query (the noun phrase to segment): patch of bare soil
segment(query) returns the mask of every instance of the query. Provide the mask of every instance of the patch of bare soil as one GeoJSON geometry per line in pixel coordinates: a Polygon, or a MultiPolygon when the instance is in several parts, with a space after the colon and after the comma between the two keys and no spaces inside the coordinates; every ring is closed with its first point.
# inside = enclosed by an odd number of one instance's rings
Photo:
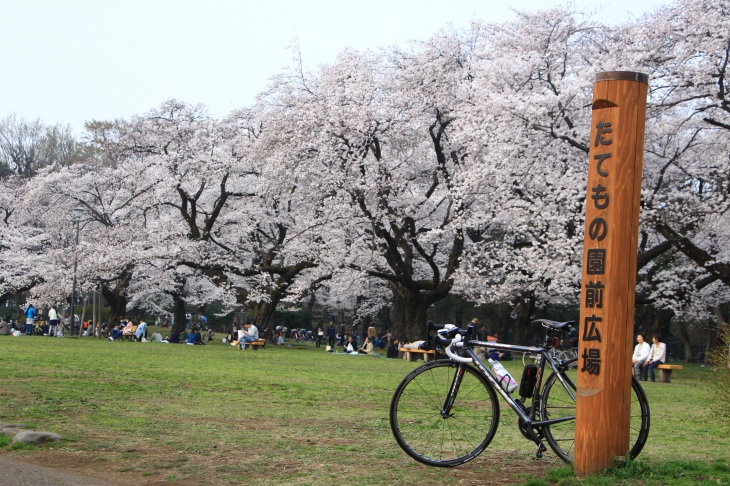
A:
{"type": "MultiPolygon", "coordinates": [[[[221,467],[237,467],[236,462],[231,463],[230,454],[194,455],[183,455],[177,458],[151,451],[135,450],[141,457],[124,461],[93,453],[82,454],[65,452],[51,449],[45,449],[23,454],[12,454],[5,456],[14,461],[22,462],[99,479],[107,483],[120,486],[133,485],[155,486],[160,485],[192,486],[230,483],[215,476],[214,470],[221,467]],[[210,471],[206,478],[187,478],[172,466],[168,469],[166,465],[183,463],[187,467],[210,471]],[[156,463],[159,469],[147,466],[156,463]]],[[[519,484],[529,477],[543,477],[546,471],[562,463],[548,459],[538,460],[520,455],[503,455],[499,458],[481,457],[462,466],[446,470],[424,466],[416,470],[410,469],[414,482],[420,485],[439,485],[444,483],[444,474],[458,476],[455,482],[461,485],[508,485],[519,484]]],[[[248,479],[269,482],[283,473],[308,472],[314,475],[307,480],[307,484],[317,484],[317,467],[311,464],[300,464],[297,460],[280,460],[270,461],[265,468],[257,467],[255,471],[248,471],[248,479]]],[[[396,483],[405,484],[402,477],[396,483]]],[[[327,485],[332,486],[332,481],[328,478],[327,485]]]]}
{"type": "MultiPolygon", "coordinates": [[[[167,471],[156,472],[146,477],[141,475],[146,469],[138,467],[134,464],[117,461],[97,461],[93,454],[83,455],[64,452],[51,449],[46,449],[23,454],[14,454],[5,456],[14,461],[37,465],[52,469],[75,473],[92,478],[96,478],[115,485],[141,485],[150,486],[154,485],[171,484],[165,477],[167,471]]],[[[173,483],[177,486],[189,486],[207,484],[203,482],[187,480],[183,478],[176,478],[173,483]]],[[[170,461],[168,457],[161,461],[170,461]]],[[[148,463],[148,459],[142,462],[148,463]]]]}

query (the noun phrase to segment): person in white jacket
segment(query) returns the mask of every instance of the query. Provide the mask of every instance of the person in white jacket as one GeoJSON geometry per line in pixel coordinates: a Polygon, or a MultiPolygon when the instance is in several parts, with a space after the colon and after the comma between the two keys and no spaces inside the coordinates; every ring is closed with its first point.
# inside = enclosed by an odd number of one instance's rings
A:
{"type": "Polygon", "coordinates": [[[666,344],[661,342],[659,334],[655,334],[652,340],[653,342],[650,351],[649,359],[643,364],[643,381],[647,381],[647,376],[650,372],[652,382],[655,382],[655,368],[666,361],[666,344]]]}
{"type": "Polygon", "coordinates": [[[632,362],[634,375],[638,380],[642,380],[642,367],[648,358],[650,353],[650,345],[646,342],[642,333],[638,333],[636,337],[637,344],[635,347],[632,358],[632,362]]]}
{"type": "Polygon", "coordinates": [[[51,306],[48,312],[49,322],[49,331],[48,336],[56,336],[58,332],[59,316],[55,306],[51,306]]]}

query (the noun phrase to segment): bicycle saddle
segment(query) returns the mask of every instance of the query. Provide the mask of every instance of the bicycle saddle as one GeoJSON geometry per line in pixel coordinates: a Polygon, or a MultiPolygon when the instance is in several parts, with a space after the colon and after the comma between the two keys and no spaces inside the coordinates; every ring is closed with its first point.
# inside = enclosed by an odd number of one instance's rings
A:
{"type": "Polygon", "coordinates": [[[534,324],[541,324],[542,326],[552,330],[559,331],[563,331],[570,327],[570,326],[575,325],[575,321],[558,322],[545,319],[538,319],[531,322],[534,324]]]}

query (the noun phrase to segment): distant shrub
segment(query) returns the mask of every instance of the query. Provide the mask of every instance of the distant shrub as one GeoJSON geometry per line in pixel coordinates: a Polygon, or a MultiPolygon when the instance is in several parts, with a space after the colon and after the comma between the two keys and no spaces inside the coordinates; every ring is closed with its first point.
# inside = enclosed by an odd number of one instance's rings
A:
{"type": "Polygon", "coordinates": [[[730,326],[726,326],[718,332],[718,346],[711,350],[709,355],[712,365],[715,366],[715,373],[709,383],[713,391],[713,406],[726,426],[730,426],[730,326]]]}

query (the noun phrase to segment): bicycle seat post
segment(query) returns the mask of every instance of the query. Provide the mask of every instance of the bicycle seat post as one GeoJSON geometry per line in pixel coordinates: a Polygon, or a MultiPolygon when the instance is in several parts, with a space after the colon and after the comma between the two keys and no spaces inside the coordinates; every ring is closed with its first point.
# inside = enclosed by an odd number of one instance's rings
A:
{"type": "Polygon", "coordinates": [[[466,333],[464,339],[464,345],[469,347],[469,348],[473,347],[467,344],[474,339],[475,333],[476,335],[475,326],[471,324],[469,324],[466,329],[466,333]]]}

